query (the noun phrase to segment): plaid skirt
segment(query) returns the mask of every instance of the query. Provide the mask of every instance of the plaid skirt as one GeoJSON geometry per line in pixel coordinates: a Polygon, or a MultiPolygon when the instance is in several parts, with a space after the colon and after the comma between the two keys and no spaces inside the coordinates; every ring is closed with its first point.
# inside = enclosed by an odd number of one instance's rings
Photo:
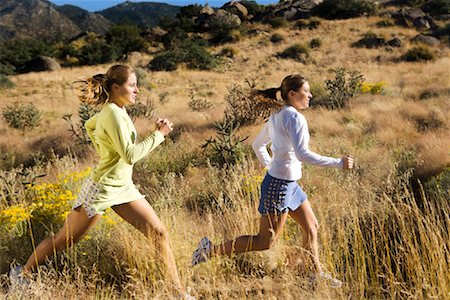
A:
{"type": "Polygon", "coordinates": [[[279,179],[273,177],[267,173],[261,185],[261,196],[258,210],[262,215],[273,214],[281,214],[296,210],[303,202],[307,200],[307,195],[297,183],[296,181],[291,181],[279,179]]]}

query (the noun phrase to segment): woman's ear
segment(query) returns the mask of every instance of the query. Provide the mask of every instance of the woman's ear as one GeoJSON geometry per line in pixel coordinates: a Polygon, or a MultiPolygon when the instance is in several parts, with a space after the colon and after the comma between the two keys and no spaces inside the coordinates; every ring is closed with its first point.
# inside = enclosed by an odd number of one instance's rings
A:
{"type": "Polygon", "coordinates": [[[116,91],[119,87],[120,86],[116,83],[113,83],[111,86],[111,91],[116,91]]]}

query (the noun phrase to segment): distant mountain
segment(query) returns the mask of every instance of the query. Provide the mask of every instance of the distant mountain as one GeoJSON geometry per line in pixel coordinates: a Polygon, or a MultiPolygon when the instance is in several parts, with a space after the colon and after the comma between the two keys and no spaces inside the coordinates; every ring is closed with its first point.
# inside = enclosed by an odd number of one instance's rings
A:
{"type": "Polygon", "coordinates": [[[12,38],[37,38],[45,40],[54,40],[58,38],[67,38],[79,34],[80,30],[72,21],[58,11],[56,5],[44,0],[0,0],[0,39],[4,40],[12,38]]]}
{"type": "Polygon", "coordinates": [[[140,26],[149,27],[157,25],[160,18],[163,17],[175,18],[176,14],[180,11],[181,6],[175,6],[164,3],[142,2],[137,3],[127,1],[118,5],[99,12],[98,13],[115,23],[131,23],[140,26]]]}
{"type": "Polygon", "coordinates": [[[109,29],[109,28],[115,24],[101,15],[97,13],[92,13],[85,10],[76,6],[70,5],[57,6],[58,11],[62,13],[71,20],[79,27],[81,31],[89,31],[98,33],[102,34],[106,33],[109,29]]]}
{"type": "Polygon", "coordinates": [[[90,31],[98,33],[104,33],[113,24],[100,15],[88,12],[80,8],[73,6],[64,6],[60,7],[46,0],[0,0],[0,41],[4,41],[12,38],[34,38],[52,42],[73,37],[84,31],[90,31]]]}

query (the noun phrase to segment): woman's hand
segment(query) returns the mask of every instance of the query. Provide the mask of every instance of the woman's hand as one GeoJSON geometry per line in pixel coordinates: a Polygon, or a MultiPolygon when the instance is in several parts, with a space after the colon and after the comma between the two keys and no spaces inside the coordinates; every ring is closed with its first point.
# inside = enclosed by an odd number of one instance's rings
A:
{"type": "Polygon", "coordinates": [[[173,123],[171,122],[167,119],[158,118],[156,122],[156,126],[157,130],[161,132],[164,136],[168,135],[169,133],[173,131],[173,123]]]}
{"type": "Polygon", "coordinates": [[[353,169],[353,157],[350,155],[346,155],[346,156],[342,158],[343,162],[343,169],[353,169]]]}

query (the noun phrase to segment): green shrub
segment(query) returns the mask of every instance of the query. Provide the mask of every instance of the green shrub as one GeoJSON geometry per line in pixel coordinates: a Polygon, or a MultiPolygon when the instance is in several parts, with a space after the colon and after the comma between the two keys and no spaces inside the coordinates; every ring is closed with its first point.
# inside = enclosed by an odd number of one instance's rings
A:
{"type": "Polygon", "coordinates": [[[450,14],[450,1],[448,0],[429,0],[424,3],[422,7],[423,10],[433,15],[442,14],[450,14]]]}
{"type": "Polygon", "coordinates": [[[375,5],[371,2],[363,0],[325,0],[316,6],[312,9],[312,13],[323,18],[330,19],[345,19],[357,17],[365,15],[373,15],[375,12],[375,5]]]}
{"type": "Polygon", "coordinates": [[[238,2],[243,5],[247,8],[248,14],[251,15],[256,16],[264,12],[265,7],[262,5],[257,4],[257,2],[249,0],[242,0],[238,2]]]}
{"type": "Polygon", "coordinates": [[[428,48],[424,46],[418,46],[410,49],[401,57],[402,60],[407,61],[427,61],[432,60],[434,59],[434,55],[432,51],[428,48]]]}
{"type": "Polygon", "coordinates": [[[273,43],[279,43],[285,40],[284,36],[282,34],[278,33],[274,33],[270,38],[270,41],[273,43]]]}
{"type": "Polygon", "coordinates": [[[3,66],[3,71],[8,70],[8,73],[3,74],[11,74],[12,71],[21,72],[26,62],[30,61],[30,60],[39,55],[53,56],[54,49],[48,44],[42,40],[28,39],[19,39],[15,40],[9,40],[5,42],[0,45],[0,61],[3,66]]]}
{"type": "Polygon", "coordinates": [[[226,165],[233,165],[243,160],[245,152],[242,142],[246,140],[249,137],[242,138],[234,136],[239,126],[234,124],[234,121],[225,119],[221,122],[217,122],[213,124],[216,129],[217,138],[209,138],[201,147],[209,151],[208,156],[213,165],[222,167],[226,165]]]}
{"type": "Polygon", "coordinates": [[[218,66],[219,60],[208,52],[208,51],[195,41],[185,40],[178,48],[167,50],[159,54],[150,62],[149,67],[151,70],[158,71],[173,71],[181,64],[186,64],[189,69],[210,70],[218,66]]]}
{"type": "Polygon", "coordinates": [[[197,98],[194,93],[194,89],[192,87],[189,91],[189,96],[190,100],[188,103],[189,108],[193,111],[195,111],[200,112],[209,110],[212,106],[212,103],[206,99],[197,98]]]}
{"type": "Polygon", "coordinates": [[[78,113],[79,121],[76,125],[71,118],[73,114],[67,114],[62,117],[68,123],[70,127],[68,130],[76,140],[78,144],[88,144],[91,142],[89,137],[87,134],[84,124],[89,119],[95,114],[101,110],[97,107],[91,106],[81,103],[78,108],[78,113]]]}
{"type": "Polygon", "coordinates": [[[8,105],[2,109],[2,113],[3,117],[8,125],[12,128],[23,130],[27,130],[32,129],[38,126],[41,120],[42,114],[35,106],[33,103],[25,104],[16,102],[11,105],[8,105]]]}
{"type": "Polygon", "coordinates": [[[13,88],[15,85],[6,75],[0,74],[0,89],[4,89],[13,88]]]}
{"type": "Polygon", "coordinates": [[[309,29],[310,30],[318,28],[321,23],[321,21],[320,19],[316,17],[313,17],[308,20],[301,19],[296,22],[294,26],[296,28],[301,30],[305,29],[309,29]]]}
{"type": "Polygon", "coordinates": [[[141,30],[136,25],[126,24],[113,26],[107,33],[105,37],[106,42],[110,45],[113,53],[114,59],[116,59],[127,53],[134,51],[146,51],[147,43],[141,35],[141,30]]]}
{"type": "Polygon", "coordinates": [[[321,40],[319,38],[315,38],[311,40],[309,44],[310,46],[310,48],[320,48],[320,47],[322,44],[321,40]]]}
{"type": "Polygon", "coordinates": [[[360,92],[360,87],[364,81],[364,77],[359,71],[349,70],[341,67],[334,70],[335,75],[334,79],[325,81],[329,94],[328,98],[325,104],[328,108],[335,109],[341,109],[347,106],[349,99],[355,96],[360,92]]]}
{"type": "Polygon", "coordinates": [[[238,52],[239,51],[235,48],[231,47],[225,47],[220,51],[219,55],[222,56],[230,58],[233,58],[238,52]]]}
{"type": "Polygon", "coordinates": [[[275,17],[273,18],[269,18],[264,22],[272,26],[272,28],[276,28],[275,29],[283,27],[287,27],[289,24],[289,22],[285,19],[281,17],[275,17]]]}
{"type": "Polygon", "coordinates": [[[278,57],[286,59],[292,59],[302,63],[306,63],[309,57],[309,51],[307,47],[303,45],[299,44],[294,44],[283,51],[277,54],[277,58],[278,57]]]}
{"type": "Polygon", "coordinates": [[[106,63],[111,61],[116,58],[117,58],[113,51],[112,47],[102,38],[98,37],[94,37],[87,40],[85,45],[81,48],[78,57],[80,65],[93,65],[106,63]]]}
{"type": "Polygon", "coordinates": [[[137,102],[130,106],[126,107],[126,109],[131,119],[134,121],[138,118],[144,118],[149,120],[153,118],[155,110],[156,110],[156,106],[153,100],[152,100],[148,98],[147,99],[145,104],[141,102],[137,102]]]}

